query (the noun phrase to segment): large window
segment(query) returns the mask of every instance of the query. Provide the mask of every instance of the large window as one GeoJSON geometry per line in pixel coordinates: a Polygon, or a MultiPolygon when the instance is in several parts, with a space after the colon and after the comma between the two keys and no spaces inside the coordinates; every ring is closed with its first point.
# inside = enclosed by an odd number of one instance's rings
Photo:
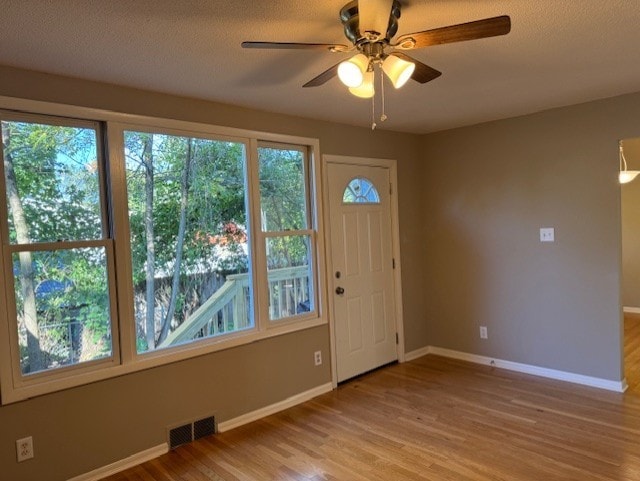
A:
{"type": "Polygon", "coordinates": [[[103,174],[98,125],[94,123],[71,122],[67,120],[5,115],[2,119],[3,188],[5,200],[1,225],[5,270],[11,272],[4,288],[12,340],[13,366],[24,377],[60,368],[114,357],[114,314],[111,308],[111,260],[112,252],[103,197],[103,174]]]}
{"type": "Polygon", "coordinates": [[[126,178],[127,187],[137,352],[144,352],[168,347],[206,337],[247,329],[253,326],[247,206],[244,144],[231,142],[144,132],[124,131],[126,178]]]}
{"type": "Polygon", "coordinates": [[[204,125],[146,119],[126,124],[104,119],[93,121],[0,111],[2,146],[0,229],[2,251],[0,266],[0,377],[2,402],[8,402],[232,346],[326,322],[318,309],[319,255],[314,172],[313,141],[284,143],[289,138],[269,134],[263,141],[242,130],[231,136],[204,125]]]}

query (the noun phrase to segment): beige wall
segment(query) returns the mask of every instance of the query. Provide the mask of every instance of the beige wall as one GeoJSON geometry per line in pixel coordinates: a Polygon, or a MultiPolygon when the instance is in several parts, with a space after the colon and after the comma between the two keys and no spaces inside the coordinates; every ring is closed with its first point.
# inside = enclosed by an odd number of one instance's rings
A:
{"type": "MultiPolygon", "coordinates": [[[[318,327],[173,364],[41,397],[0,408],[0,479],[13,481],[60,480],[92,470],[164,442],[166,426],[214,413],[219,421],[227,420],[331,381],[328,361],[320,369],[313,367],[312,352],[323,350],[325,361],[329,359],[329,336],[327,327],[318,327]],[[15,460],[15,440],[26,435],[33,435],[36,455],[34,460],[19,464],[15,460]]],[[[199,101],[0,67],[0,95],[18,97],[241,128],[317,138],[323,154],[370,156],[398,160],[401,253],[409,260],[403,266],[405,333],[410,349],[427,345],[419,283],[421,266],[410,260],[418,258],[421,249],[419,207],[422,203],[420,185],[422,163],[419,158],[419,138],[414,136],[289,117],[199,101]]]]}
{"type": "MultiPolygon", "coordinates": [[[[633,181],[621,186],[622,210],[622,257],[623,277],[622,290],[623,306],[628,307],[640,308],[640,176],[633,181]]],[[[640,170],[640,138],[623,140],[624,151],[627,162],[628,170],[640,170]]]]}
{"type": "Polygon", "coordinates": [[[611,380],[621,380],[620,254],[621,250],[620,188],[617,182],[619,139],[640,134],[640,94],[633,94],[425,136],[423,148],[426,165],[423,223],[426,312],[430,345],[611,380]],[[539,227],[555,227],[555,243],[539,243],[539,227]],[[479,325],[488,325],[489,340],[479,340],[479,325]]]}

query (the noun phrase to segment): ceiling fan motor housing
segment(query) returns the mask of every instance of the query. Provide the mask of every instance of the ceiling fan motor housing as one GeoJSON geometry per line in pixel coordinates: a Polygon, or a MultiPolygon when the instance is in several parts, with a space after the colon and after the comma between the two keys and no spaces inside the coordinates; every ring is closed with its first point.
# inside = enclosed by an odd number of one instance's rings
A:
{"type": "MultiPolygon", "coordinates": [[[[366,33],[360,32],[359,23],[358,0],[353,0],[345,5],[340,12],[340,18],[343,24],[345,36],[355,45],[369,42],[373,39],[366,37],[366,33]]],[[[394,0],[391,8],[387,30],[384,37],[384,41],[388,42],[397,33],[398,27],[398,20],[401,14],[401,6],[398,0],[394,0]]],[[[373,38],[378,41],[383,40],[380,38],[373,38]]],[[[381,34],[384,32],[377,32],[381,34]]]]}

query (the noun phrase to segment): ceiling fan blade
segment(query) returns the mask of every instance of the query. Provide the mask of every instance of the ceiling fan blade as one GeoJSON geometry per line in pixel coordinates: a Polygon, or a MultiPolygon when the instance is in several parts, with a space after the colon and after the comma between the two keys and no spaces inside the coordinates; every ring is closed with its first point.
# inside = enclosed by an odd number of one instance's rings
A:
{"type": "Polygon", "coordinates": [[[363,36],[367,32],[376,32],[380,36],[377,38],[384,38],[386,35],[391,13],[391,9],[393,4],[393,0],[358,0],[359,30],[363,36]]]}
{"type": "Polygon", "coordinates": [[[394,52],[390,55],[393,55],[401,59],[415,64],[415,69],[411,77],[413,80],[422,84],[426,83],[438,77],[443,74],[441,72],[419,61],[412,57],[401,52],[394,52]]]}
{"type": "Polygon", "coordinates": [[[306,50],[327,50],[333,52],[343,52],[349,50],[349,46],[338,44],[303,43],[287,42],[270,42],[250,41],[246,41],[241,44],[242,48],[259,49],[283,49],[306,50]]]}
{"type": "Polygon", "coordinates": [[[400,36],[397,40],[396,44],[396,48],[405,50],[449,43],[471,40],[489,37],[504,35],[510,32],[511,26],[510,17],[505,15],[491,18],[424,31],[400,36]]]}
{"type": "Polygon", "coordinates": [[[337,75],[338,68],[340,64],[340,62],[326,70],[316,77],[304,84],[303,87],[314,87],[322,85],[337,75]]]}

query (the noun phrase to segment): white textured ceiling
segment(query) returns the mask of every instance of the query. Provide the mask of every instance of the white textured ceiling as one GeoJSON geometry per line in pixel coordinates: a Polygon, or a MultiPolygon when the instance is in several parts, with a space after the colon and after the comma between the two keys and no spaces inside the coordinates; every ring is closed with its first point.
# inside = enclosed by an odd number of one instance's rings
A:
{"type": "MultiPolygon", "coordinates": [[[[269,1],[165,0],[0,0],[0,64],[221,102],[268,111],[363,126],[370,125],[371,103],[351,96],[336,78],[317,88],[301,88],[304,83],[349,55],[325,52],[241,49],[242,40],[345,43],[338,12],[348,0],[275,0],[269,1]]],[[[640,0],[401,0],[403,7],[398,35],[499,15],[511,15],[512,31],[506,36],[438,46],[407,52],[421,61],[443,72],[442,76],[424,86],[412,81],[400,90],[385,89],[388,120],[378,128],[420,133],[477,123],[640,90],[640,0]]]]}

